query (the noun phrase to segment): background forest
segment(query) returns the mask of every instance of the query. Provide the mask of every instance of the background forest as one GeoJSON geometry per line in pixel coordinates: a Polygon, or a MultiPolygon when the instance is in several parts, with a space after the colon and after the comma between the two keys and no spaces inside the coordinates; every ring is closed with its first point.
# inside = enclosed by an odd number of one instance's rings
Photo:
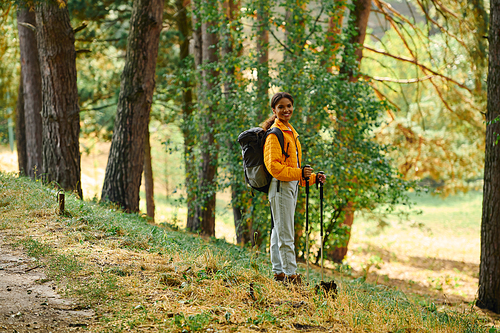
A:
{"type": "MultiPolygon", "coordinates": [[[[295,98],[294,124],[304,149],[303,162],[329,175],[325,191],[325,249],[327,258],[340,264],[346,256],[352,223],[362,215],[382,228],[395,216],[406,222],[416,192],[427,191],[443,196],[481,189],[484,169],[487,54],[488,3],[481,0],[458,1],[406,0],[397,1],[287,0],[190,0],[146,2],[63,0],[34,2],[1,2],[0,9],[0,141],[17,149],[19,170],[32,178],[55,182],[87,199],[110,201],[129,212],[145,212],[158,223],[169,222],[217,238],[216,207],[225,211],[224,219],[234,221],[236,242],[265,249],[270,230],[270,212],[264,194],[254,193],[245,185],[238,134],[270,117],[269,99],[276,91],[289,91],[295,98]],[[41,36],[40,21],[49,18],[44,12],[64,13],[73,30],[74,60],[59,61],[76,69],[76,107],[64,109],[79,115],[71,130],[79,149],[63,156],[78,161],[75,170],[62,172],[50,167],[56,159],[46,158],[50,131],[41,130],[49,117],[49,95],[72,95],[54,86],[53,93],[46,92],[45,74],[22,74],[29,53],[40,59],[41,69],[50,68],[50,48],[43,45],[63,43],[55,34],[41,36]],[[144,16],[162,18],[155,29],[141,21],[144,16]],[[37,104],[30,99],[35,88],[37,77],[40,97],[37,104]],[[39,125],[28,114],[43,109],[39,125]],[[36,32],[36,48],[23,45],[36,32]],[[140,183],[143,201],[139,204],[140,183]],[[142,73],[146,79],[137,83],[142,73]]],[[[305,197],[300,197],[296,217],[296,244],[301,257],[305,252],[305,197]]],[[[319,210],[310,211],[310,220],[319,221],[319,210]]],[[[319,251],[314,254],[318,264],[319,251]]]]}

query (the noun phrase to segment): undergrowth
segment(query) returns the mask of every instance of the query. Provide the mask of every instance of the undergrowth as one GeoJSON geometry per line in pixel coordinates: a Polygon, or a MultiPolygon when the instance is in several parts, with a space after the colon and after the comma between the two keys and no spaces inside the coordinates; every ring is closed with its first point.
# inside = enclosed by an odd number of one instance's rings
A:
{"type": "MultiPolygon", "coordinates": [[[[137,214],[125,214],[114,206],[79,200],[70,194],[66,195],[66,213],[61,216],[57,212],[56,188],[12,175],[0,173],[0,230],[14,246],[22,246],[28,255],[37,259],[45,268],[49,278],[59,282],[69,296],[75,298],[85,307],[93,307],[99,319],[90,329],[91,331],[116,332],[144,329],[169,332],[217,331],[232,332],[251,329],[258,331],[319,331],[354,332],[368,331],[379,332],[496,332],[472,309],[460,313],[440,310],[434,305],[409,298],[401,292],[383,286],[335,277],[339,290],[337,295],[327,295],[307,286],[297,287],[285,285],[272,281],[268,256],[251,249],[242,248],[214,238],[207,239],[180,231],[169,225],[153,225],[137,214]]],[[[318,272],[312,271],[311,287],[320,280],[318,272]]]]}

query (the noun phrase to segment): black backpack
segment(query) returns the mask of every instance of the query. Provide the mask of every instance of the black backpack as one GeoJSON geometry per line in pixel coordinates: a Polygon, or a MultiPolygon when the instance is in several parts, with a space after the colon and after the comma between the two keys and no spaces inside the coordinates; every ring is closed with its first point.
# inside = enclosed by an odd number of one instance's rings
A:
{"type": "Polygon", "coordinates": [[[244,169],[246,182],[254,189],[261,192],[268,193],[272,177],[266,168],[264,162],[263,146],[268,135],[275,134],[279,141],[283,153],[286,157],[290,157],[284,150],[284,136],[282,131],[278,128],[274,127],[266,131],[259,127],[255,127],[241,133],[237,138],[242,150],[244,169]]]}

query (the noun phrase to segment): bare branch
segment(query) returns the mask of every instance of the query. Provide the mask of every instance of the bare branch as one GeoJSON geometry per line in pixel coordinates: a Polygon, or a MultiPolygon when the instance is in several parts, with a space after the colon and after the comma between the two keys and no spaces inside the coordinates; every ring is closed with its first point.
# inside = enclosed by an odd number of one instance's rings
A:
{"type": "Polygon", "coordinates": [[[402,84],[409,84],[424,81],[434,77],[434,75],[429,75],[425,77],[421,78],[403,79],[395,79],[387,77],[372,77],[365,75],[367,78],[382,82],[384,81],[388,82],[392,82],[402,84]]]}
{"type": "Polygon", "coordinates": [[[398,60],[411,63],[416,65],[422,69],[423,71],[427,71],[431,73],[435,76],[437,76],[441,77],[447,81],[451,82],[460,87],[472,93],[472,90],[463,84],[462,84],[451,78],[441,74],[435,71],[420,63],[413,59],[400,56],[396,56],[384,51],[376,50],[367,46],[364,46],[364,48],[375,53],[376,53],[391,57],[398,60]]]}

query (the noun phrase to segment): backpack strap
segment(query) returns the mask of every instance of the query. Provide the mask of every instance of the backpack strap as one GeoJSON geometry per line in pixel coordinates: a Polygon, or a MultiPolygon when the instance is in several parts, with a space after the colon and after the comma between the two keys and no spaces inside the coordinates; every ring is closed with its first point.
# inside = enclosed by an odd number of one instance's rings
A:
{"type": "Polygon", "coordinates": [[[282,150],[282,154],[285,155],[285,160],[289,157],[291,156],[285,152],[284,147],[284,137],[283,133],[279,128],[275,127],[273,127],[268,130],[265,135],[264,141],[264,143],[267,138],[267,136],[271,134],[275,134],[277,137],[280,144],[282,150]]]}

